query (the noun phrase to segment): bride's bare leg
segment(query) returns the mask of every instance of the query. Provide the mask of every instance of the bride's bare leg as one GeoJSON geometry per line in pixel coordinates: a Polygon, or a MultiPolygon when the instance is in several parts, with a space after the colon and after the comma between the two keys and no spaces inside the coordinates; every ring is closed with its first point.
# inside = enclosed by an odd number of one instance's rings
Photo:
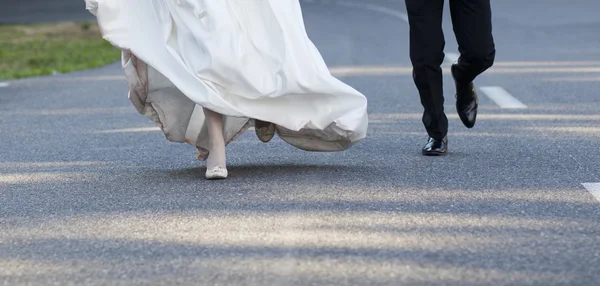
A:
{"type": "Polygon", "coordinates": [[[215,112],[208,109],[204,108],[204,112],[208,129],[209,137],[209,156],[207,160],[207,166],[206,179],[223,179],[227,177],[225,143],[223,133],[223,115],[215,112]]]}

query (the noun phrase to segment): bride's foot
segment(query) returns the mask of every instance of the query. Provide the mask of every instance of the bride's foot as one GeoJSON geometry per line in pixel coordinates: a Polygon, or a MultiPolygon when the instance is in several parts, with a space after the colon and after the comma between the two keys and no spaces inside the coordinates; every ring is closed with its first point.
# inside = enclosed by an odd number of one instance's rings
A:
{"type": "Polygon", "coordinates": [[[271,123],[258,120],[255,120],[255,132],[257,136],[262,142],[266,143],[270,141],[271,141],[274,136],[275,132],[275,125],[271,123]]]}
{"type": "Polygon", "coordinates": [[[226,156],[224,136],[222,131],[223,125],[223,117],[222,115],[207,109],[204,109],[204,111],[207,122],[209,137],[209,155],[207,159],[207,169],[204,177],[209,180],[222,179],[226,179],[228,175],[228,172],[226,168],[226,156]]]}
{"type": "Polygon", "coordinates": [[[209,154],[209,156],[207,159],[207,169],[205,174],[205,178],[209,180],[226,179],[228,175],[228,172],[226,168],[226,158],[225,145],[222,139],[217,137],[217,139],[211,139],[209,154]]]}

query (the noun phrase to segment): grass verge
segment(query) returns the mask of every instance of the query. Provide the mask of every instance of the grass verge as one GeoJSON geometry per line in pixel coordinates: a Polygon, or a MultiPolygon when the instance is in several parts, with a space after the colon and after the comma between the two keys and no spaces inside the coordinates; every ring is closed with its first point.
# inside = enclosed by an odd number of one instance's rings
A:
{"type": "Polygon", "coordinates": [[[96,24],[87,23],[64,22],[60,23],[21,25],[0,25],[0,80],[14,79],[68,72],[98,67],[117,61],[120,57],[120,51],[102,38],[99,29],[96,24]]]}

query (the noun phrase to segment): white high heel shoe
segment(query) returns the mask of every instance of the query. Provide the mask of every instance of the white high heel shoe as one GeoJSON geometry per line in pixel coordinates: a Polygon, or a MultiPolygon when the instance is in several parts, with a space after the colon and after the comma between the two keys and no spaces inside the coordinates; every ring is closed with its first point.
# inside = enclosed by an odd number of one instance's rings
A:
{"type": "Polygon", "coordinates": [[[220,167],[214,167],[214,168],[206,170],[205,177],[208,180],[215,180],[226,179],[228,176],[228,172],[226,168],[220,167]]]}

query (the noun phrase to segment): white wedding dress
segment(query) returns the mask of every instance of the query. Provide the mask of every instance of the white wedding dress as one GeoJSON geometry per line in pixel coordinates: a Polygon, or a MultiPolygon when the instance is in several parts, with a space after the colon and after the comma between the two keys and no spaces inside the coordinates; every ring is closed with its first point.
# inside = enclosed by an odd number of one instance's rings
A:
{"type": "Polygon", "coordinates": [[[307,36],[298,0],[85,0],[87,9],[96,16],[104,38],[123,51],[122,62],[129,88],[129,98],[138,111],[158,124],[169,141],[189,143],[197,148],[197,158],[204,161],[208,155],[208,135],[202,107],[225,115],[223,135],[227,144],[254,124],[254,119],[273,123],[280,138],[298,148],[310,151],[343,151],[365,137],[368,123],[366,98],[360,93],[332,76],[318,51],[307,36]]]}

